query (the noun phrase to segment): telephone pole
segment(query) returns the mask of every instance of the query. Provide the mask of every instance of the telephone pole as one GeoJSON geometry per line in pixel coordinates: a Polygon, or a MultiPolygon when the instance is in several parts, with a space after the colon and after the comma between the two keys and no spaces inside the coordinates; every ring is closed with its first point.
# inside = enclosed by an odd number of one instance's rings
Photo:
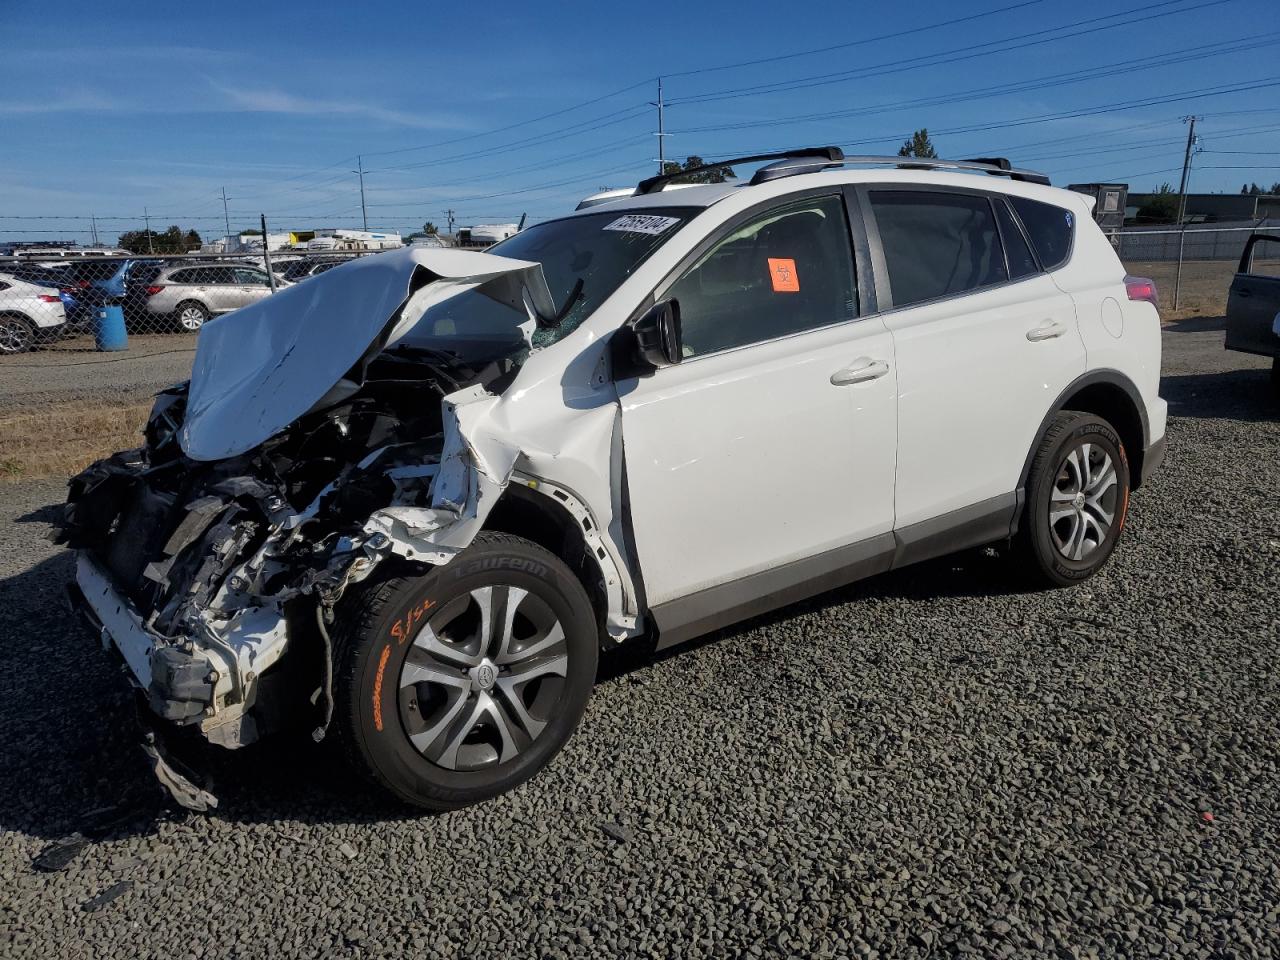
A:
{"type": "Polygon", "coordinates": [[[364,174],[362,163],[362,157],[358,155],[358,169],[353,172],[357,173],[359,177],[361,201],[363,228],[366,232],[368,229],[363,176],[364,174]]]}
{"type": "Polygon", "coordinates": [[[1183,118],[1183,122],[1189,122],[1189,127],[1179,191],[1179,199],[1177,223],[1180,227],[1184,223],[1187,187],[1190,173],[1195,142],[1195,124],[1199,118],[1193,115],[1183,118]]]}
{"type": "Polygon", "coordinates": [[[92,243],[95,247],[99,245],[99,238],[96,226],[96,215],[91,215],[91,231],[92,243]]]}
{"type": "Polygon", "coordinates": [[[226,230],[225,237],[229,238],[231,236],[231,232],[229,224],[228,199],[224,187],[222,187],[221,196],[224,208],[224,219],[226,230]]]}
{"type": "Polygon", "coordinates": [[[150,254],[154,254],[154,249],[153,238],[149,222],[149,213],[146,207],[144,207],[144,220],[148,243],[148,250],[150,254]]]}
{"type": "Polygon", "coordinates": [[[663,90],[662,79],[660,76],[657,81],[657,100],[649,103],[657,108],[657,118],[658,130],[656,134],[658,141],[658,151],[659,175],[665,173],[665,151],[664,147],[665,137],[669,135],[665,132],[664,119],[664,111],[665,105],[663,97],[663,90]]]}
{"type": "Polygon", "coordinates": [[[455,212],[451,208],[445,211],[447,220],[447,231],[450,236],[454,235],[455,212]]]}

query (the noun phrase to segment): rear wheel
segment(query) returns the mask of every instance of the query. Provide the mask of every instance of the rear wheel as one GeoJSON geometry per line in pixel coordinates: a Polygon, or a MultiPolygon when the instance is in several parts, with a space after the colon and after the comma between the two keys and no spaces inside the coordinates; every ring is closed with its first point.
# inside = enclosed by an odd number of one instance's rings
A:
{"type": "Polygon", "coordinates": [[[2,314],[0,318],[0,354],[16,354],[25,352],[31,349],[36,339],[35,325],[27,318],[17,314],[2,314]]]}
{"type": "Polygon", "coordinates": [[[1050,586],[1065,586],[1083,581],[1098,571],[1114,551],[1125,523],[1130,487],[1128,463],[1122,442],[1110,424],[1093,414],[1065,411],[1056,415],[1038,446],[1028,479],[1026,501],[1019,529],[1018,544],[1026,573],[1033,581],[1050,586]]]}
{"type": "Polygon", "coordinates": [[[193,300],[180,304],[174,314],[175,322],[179,329],[189,332],[195,332],[199,330],[209,317],[209,311],[201,304],[193,300]]]}
{"type": "Polygon", "coordinates": [[[594,684],[598,653],[597,623],[584,588],[560,559],[531,542],[505,534],[485,533],[452,562],[416,577],[396,577],[367,588],[343,614],[335,645],[337,731],[354,765],[397,798],[431,810],[453,809],[489,799],[530,779],[555,755],[575,729],[594,684]]]}

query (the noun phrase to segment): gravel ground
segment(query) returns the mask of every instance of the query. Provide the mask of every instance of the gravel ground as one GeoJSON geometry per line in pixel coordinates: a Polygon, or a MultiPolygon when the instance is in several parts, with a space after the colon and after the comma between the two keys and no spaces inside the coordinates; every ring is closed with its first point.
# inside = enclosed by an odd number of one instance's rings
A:
{"type": "Polygon", "coordinates": [[[317,748],[267,744],[216,765],[222,808],[213,816],[166,815],[120,717],[125,701],[110,666],[58,605],[70,559],[40,539],[60,483],[5,486],[0,575],[0,955],[29,957],[422,956],[1028,956],[1270,956],[1280,927],[1280,704],[1277,653],[1280,643],[1280,427],[1261,362],[1221,351],[1221,323],[1196,319],[1167,328],[1165,395],[1172,401],[1166,468],[1135,499],[1125,542],[1103,574],[1082,588],[1046,593],[1009,592],[998,559],[981,551],[878,578],[730,630],[677,656],[614,667],[601,682],[577,737],[537,781],[487,806],[435,817],[412,817],[371,797],[317,748]],[[37,872],[33,858],[77,830],[88,842],[61,872],[37,872]]]}

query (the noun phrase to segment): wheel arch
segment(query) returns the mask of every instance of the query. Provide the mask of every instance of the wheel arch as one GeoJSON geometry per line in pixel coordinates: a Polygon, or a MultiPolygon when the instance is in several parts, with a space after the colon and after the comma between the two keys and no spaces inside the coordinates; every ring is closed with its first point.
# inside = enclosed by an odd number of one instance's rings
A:
{"type": "Polygon", "coordinates": [[[595,614],[602,644],[607,643],[611,633],[611,618],[616,621],[624,591],[622,585],[624,577],[603,545],[598,526],[586,511],[565,491],[543,489],[543,485],[532,481],[527,484],[519,482],[510,483],[485,520],[483,528],[522,537],[545,548],[565,562],[585,589],[595,614]],[[578,506],[579,517],[570,506],[578,506]]]}
{"type": "Polygon", "coordinates": [[[1021,472],[1018,487],[1021,496],[1025,490],[1037,444],[1055,415],[1063,410],[1073,410],[1098,415],[1114,427],[1124,446],[1129,465],[1131,489],[1137,489],[1141,482],[1144,455],[1149,443],[1149,426],[1141,395],[1133,381],[1119,371],[1107,369],[1090,372],[1076,379],[1061,393],[1044,416],[1021,472]]]}

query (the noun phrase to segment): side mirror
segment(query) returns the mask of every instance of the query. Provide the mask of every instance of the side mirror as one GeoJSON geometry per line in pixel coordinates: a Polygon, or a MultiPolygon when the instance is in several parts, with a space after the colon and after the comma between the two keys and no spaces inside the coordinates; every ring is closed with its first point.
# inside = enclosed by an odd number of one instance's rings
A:
{"type": "Polygon", "coordinates": [[[655,304],[627,326],[630,335],[624,338],[629,346],[627,362],[622,365],[629,368],[628,376],[644,376],[660,368],[680,363],[683,358],[679,302],[674,299],[666,299],[655,304]]]}

